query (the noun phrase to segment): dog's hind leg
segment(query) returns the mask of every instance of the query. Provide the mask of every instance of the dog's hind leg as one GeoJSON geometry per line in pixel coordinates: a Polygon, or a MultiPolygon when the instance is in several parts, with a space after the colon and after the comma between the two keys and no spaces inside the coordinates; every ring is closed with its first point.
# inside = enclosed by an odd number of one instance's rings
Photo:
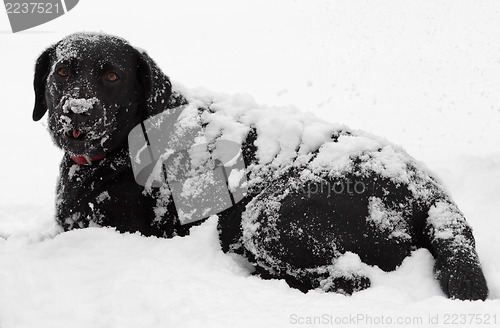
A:
{"type": "Polygon", "coordinates": [[[332,199],[327,199],[316,197],[307,197],[299,190],[288,190],[283,192],[276,187],[277,191],[273,189],[269,189],[258,195],[246,205],[242,217],[242,245],[250,256],[257,268],[256,273],[265,279],[279,278],[284,280],[292,287],[305,292],[312,289],[321,289],[327,292],[336,292],[348,294],[370,287],[370,281],[363,272],[363,265],[359,256],[353,253],[346,251],[344,247],[338,245],[340,239],[351,239],[349,234],[335,233],[344,229],[343,220],[332,220],[330,211],[332,199]]]}
{"type": "Polygon", "coordinates": [[[455,204],[445,198],[437,201],[429,208],[425,234],[429,238],[430,250],[436,258],[434,271],[442,289],[447,296],[453,299],[470,300],[485,300],[488,294],[488,290],[486,281],[480,265],[479,259],[475,249],[475,241],[470,227],[466,222],[464,217],[455,204]]]}

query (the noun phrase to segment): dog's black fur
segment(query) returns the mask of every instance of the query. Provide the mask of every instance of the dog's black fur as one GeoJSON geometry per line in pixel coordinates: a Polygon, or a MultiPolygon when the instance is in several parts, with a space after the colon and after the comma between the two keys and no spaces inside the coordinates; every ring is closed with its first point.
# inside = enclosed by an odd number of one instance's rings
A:
{"type": "MultiPolygon", "coordinates": [[[[370,172],[360,176],[362,161],[354,158],[354,171],[344,176],[322,180],[332,185],[352,181],[362,182],[366,189],[363,194],[344,193],[331,197],[325,193],[318,193],[306,198],[297,187],[301,170],[295,168],[278,177],[269,178],[263,182],[274,187],[261,186],[258,194],[250,193],[239,203],[219,215],[220,242],[224,251],[240,253],[254,263],[263,278],[284,278],[292,286],[304,291],[314,288],[351,293],[369,286],[369,279],[360,272],[341,274],[329,270],[334,260],[348,251],[358,254],[362,261],[388,271],[393,270],[416,248],[428,248],[436,259],[435,273],[445,294],[451,298],[468,299],[486,299],[488,291],[475,249],[475,245],[471,230],[450,198],[432,178],[425,176],[420,180],[430,196],[425,201],[415,196],[408,186],[370,172]],[[386,207],[401,209],[408,238],[392,238],[391,232],[375,228],[366,221],[370,197],[378,197],[386,207]],[[454,238],[437,238],[443,228],[428,220],[430,209],[439,203],[455,214],[454,219],[444,224],[454,238]],[[265,199],[278,199],[281,207],[275,211],[258,209],[265,199]],[[243,228],[246,221],[259,224],[250,234],[243,228]]],[[[65,38],[42,53],[36,64],[34,84],[36,98],[33,119],[40,120],[48,110],[49,129],[55,144],[67,152],[62,161],[57,189],[56,220],[64,230],[87,227],[92,224],[115,227],[122,232],[140,232],[147,236],[169,237],[188,234],[190,225],[180,225],[173,202],[167,202],[161,221],[153,210],[161,199],[158,189],[149,194],[134,181],[127,145],[127,136],[132,128],[147,118],[187,102],[181,95],[173,91],[170,82],[145,52],[138,51],[119,37],[93,34],[76,34],[65,38]],[[70,99],[95,99],[90,103],[71,106],[70,99]],[[92,165],[74,163],[83,157],[92,165]]],[[[252,126],[242,147],[245,164],[249,166],[257,161],[255,141],[258,131],[252,126]]],[[[407,170],[416,176],[424,174],[414,165],[407,170]]],[[[338,131],[332,135],[332,143],[338,139],[346,131],[338,131]]]]}

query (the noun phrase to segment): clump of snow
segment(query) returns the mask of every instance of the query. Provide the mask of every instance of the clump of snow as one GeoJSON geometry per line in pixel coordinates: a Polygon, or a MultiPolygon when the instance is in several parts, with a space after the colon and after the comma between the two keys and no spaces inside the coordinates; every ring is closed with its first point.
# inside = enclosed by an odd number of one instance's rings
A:
{"type": "Polygon", "coordinates": [[[380,198],[372,196],[369,200],[368,211],[369,209],[369,216],[367,217],[367,221],[375,226],[379,230],[388,232],[389,238],[397,238],[409,240],[411,237],[408,233],[408,229],[409,229],[407,220],[402,216],[407,214],[403,212],[410,210],[403,208],[395,209],[388,209],[380,198]]]}
{"type": "Polygon", "coordinates": [[[69,113],[70,111],[77,114],[83,114],[87,112],[94,107],[95,104],[99,102],[99,98],[93,97],[88,99],[84,98],[75,99],[75,98],[67,98],[63,106],[63,112],[65,113],[69,113]]]}
{"type": "Polygon", "coordinates": [[[468,225],[459,209],[453,204],[446,202],[440,201],[431,207],[428,213],[429,215],[427,221],[432,230],[435,239],[451,240],[457,245],[468,246],[467,238],[463,235],[464,231],[464,227],[468,227],[468,225]]]}
{"type": "MultiPolygon", "coordinates": [[[[320,281],[320,288],[326,291],[330,290],[335,283],[335,279],[339,278],[354,281],[366,276],[366,274],[368,266],[362,262],[358,255],[351,252],[347,252],[336,258],[334,263],[326,268],[325,269],[328,273],[328,277],[320,281]]],[[[338,290],[338,292],[342,292],[342,290],[338,290]]]]}
{"type": "Polygon", "coordinates": [[[96,199],[97,202],[100,203],[101,203],[112,198],[110,196],[108,192],[109,191],[103,191],[96,199]]]}
{"type": "Polygon", "coordinates": [[[80,170],[81,166],[77,164],[75,164],[71,166],[68,173],[68,177],[70,181],[72,180],[76,172],[78,172],[80,170]]]}
{"type": "Polygon", "coordinates": [[[235,190],[240,187],[240,183],[244,178],[245,174],[245,170],[241,169],[233,169],[230,174],[228,178],[228,187],[231,192],[237,191],[235,190]]]}
{"type": "Polygon", "coordinates": [[[363,269],[364,265],[358,255],[351,252],[346,252],[336,260],[332,267],[336,271],[345,275],[349,275],[360,274],[363,269]]]}
{"type": "Polygon", "coordinates": [[[64,133],[68,131],[72,130],[72,121],[69,117],[65,115],[61,115],[58,121],[59,125],[59,129],[58,129],[57,133],[64,133]]]}
{"type": "Polygon", "coordinates": [[[323,140],[325,143],[320,148],[319,154],[317,156],[311,163],[311,169],[314,171],[327,171],[329,175],[340,176],[349,171],[353,168],[353,159],[358,157],[364,153],[377,151],[381,147],[381,143],[376,140],[362,136],[340,135],[337,140],[337,142],[325,142],[328,140],[323,140]]]}

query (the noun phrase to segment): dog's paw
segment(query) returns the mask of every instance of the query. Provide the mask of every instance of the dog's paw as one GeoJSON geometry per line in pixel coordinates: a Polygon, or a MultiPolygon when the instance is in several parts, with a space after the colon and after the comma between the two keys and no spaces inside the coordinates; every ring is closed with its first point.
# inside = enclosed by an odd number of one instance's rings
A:
{"type": "Polygon", "coordinates": [[[442,289],[447,296],[452,299],[467,300],[485,300],[488,295],[488,290],[487,283],[477,258],[466,257],[464,258],[456,259],[456,258],[445,261],[436,263],[435,272],[442,289]]]}
{"type": "Polygon", "coordinates": [[[371,282],[368,277],[356,274],[346,276],[328,277],[320,282],[320,287],[323,291],[328,292],[333,292],[342,294],[347,295],[351,295],[355,292],[363,290],[371,286],[371,282]]]}

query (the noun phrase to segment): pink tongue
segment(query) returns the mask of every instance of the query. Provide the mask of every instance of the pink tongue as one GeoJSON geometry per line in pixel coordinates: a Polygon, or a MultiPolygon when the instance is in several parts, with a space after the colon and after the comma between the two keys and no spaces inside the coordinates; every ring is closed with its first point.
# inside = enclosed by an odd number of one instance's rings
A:
{"type": "Polygon", "coordinates": [[[72,133],[74,138],[78,138],[78,137],[81,133],[81,132],[77,130],[73,130],[73,131],[72,133]]]}

